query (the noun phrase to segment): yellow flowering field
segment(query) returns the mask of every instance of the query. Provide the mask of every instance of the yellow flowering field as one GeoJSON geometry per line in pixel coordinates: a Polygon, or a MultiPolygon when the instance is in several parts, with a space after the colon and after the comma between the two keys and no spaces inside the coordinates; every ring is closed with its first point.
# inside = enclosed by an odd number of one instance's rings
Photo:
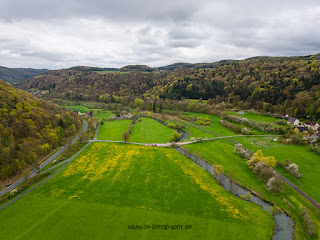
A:
{"type": "MultiPolygon", "coordinates": [[[[146,147],[137,145],[106,143],[93,143],[66,167],[62,172],[15,204],[7,208],[12,213],[20,210],[25,228],[33,227],[32,236],[39,239],[43,238],[50,239],[59,238],[59,232],[67,232],[68,240],[77,237],[89,236],[95,238],[106,235],[110,236],[114,239],[121,239],[124,235],[134,239],[187,239],[191,237],[199,239],[271,239],[273,227],[272,215],[253,204],[239,199],[224,190],[211,175],[173,149],[169,148],[146,147]],[[131,225],[145,226],[164,225],[172,226],[176,224],[193,227],[179,231],[171,231],[148,229],[141,231],[129,229],[131,225]],[[34,217],[43,216],[41,221],[34,222],[34,217]],[[45,224],[54,224],[51,229],[44,228],[45,224]]],[[[19,222],[14,222],[14,216],[2,211],[0,215],[0,222],[8,229],[19,222]],[[11,223],[3,221],[4,217],[8,217],[11,223]]],[[[5,233],[9,240],[11,235],[28,238],[32,232],[20,228],[13,233],[1,229],[0,238],[5,233]]]]}

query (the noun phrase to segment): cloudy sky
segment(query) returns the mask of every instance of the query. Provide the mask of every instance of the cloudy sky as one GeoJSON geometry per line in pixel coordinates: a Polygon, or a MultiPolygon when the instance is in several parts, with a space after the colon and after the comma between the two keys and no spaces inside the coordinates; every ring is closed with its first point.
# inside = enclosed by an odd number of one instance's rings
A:
{"type": "Polygon", "coordinates": [[[55,0],[0,0],[0,65],[10,67],[26,67],[55,69],[71,67],[77,65],[85,65],[105,67],[119,67],[130,64],[145,64],[153,67],[165,65],[177,62],[212,62],[225,59],[240,59],[260,55],[277,56],[308,55],[320,52],[320,5],[319,0],[272,0],[265,1],[249,0],[185,0],[181,1],[169,0],[55,0]]]}

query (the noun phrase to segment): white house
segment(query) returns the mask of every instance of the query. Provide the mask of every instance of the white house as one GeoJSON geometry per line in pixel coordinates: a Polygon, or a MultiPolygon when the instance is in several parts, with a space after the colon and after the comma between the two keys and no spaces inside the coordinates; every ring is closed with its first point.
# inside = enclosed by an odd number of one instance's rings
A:
{"type": "Polygon", "coordinates": [[[319,128],[319,124],[313,121],[309,122],[305,122],[304,125],[313,130],[317,130],[319,128]]]}
{"type": "Polygon", "coordinates": [[[295,126],[299,126],[300,122],[298,119],[290,117],[287,122],[288,125],[289,123],[295,125],[295,126]]]}

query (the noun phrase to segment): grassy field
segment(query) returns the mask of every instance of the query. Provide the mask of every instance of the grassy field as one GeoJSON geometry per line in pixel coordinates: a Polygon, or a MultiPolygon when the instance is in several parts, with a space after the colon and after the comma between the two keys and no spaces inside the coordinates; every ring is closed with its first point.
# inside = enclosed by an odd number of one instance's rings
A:
{"type": "Polygon", "coordinates": [[[230,122],[230,123],[235,125],[238,126],[245,127],[252,130],[254,135],[276,135],[280,133],[269,133],[256,129],[250,127],[243,124],[233,122],[227,121],[230,122]]]}
{"type": "Polygon", "coordinates": [[[230,110],[229,114],[231,115],[235,115],[247,118],[248,120],[252,120],[267,123],[272,123],[280,119],[278,119],[278,118],[266,116],[261,115],[249,112],[244,112],[244,114],[240,114],[235,112],[231,112],[230,110]]]}
{"type": "Polygon", "coordinates": [[[141,122],[136,122],[133,126],[133,128],[130,137],[130,141],[132,142],[147,143],[166,143],[171,141],[171,137],[173,133],[176,130],[174,130],[163,125],[152,119],[146,118],[141,118],[141,122]]]}
{"type": "MultiPolygon", "coordinates": [[[[218,134],[226,136],[237,135],[237,134],[226,128],[222,126],[220,122],[221,118],[220,117],[206,114],[198,113],[188,113],[189,116],[193,116],[194,115],[197,117],[203,117],[210,118],[211,120],[211,124],[207,126],[199,126],[205,129],[213,132],[218,134]]],[[[194,124],[193,122],[192,124],[194,124]]]]}
{"type": "Polygon", "coordinates": [[[119,72],[120,74],[120,70],[111,70],[109,71],[95,71],[95,72],[100,74],[113,73],[118,73],[119,72]]]}
{"type": "Polygon", "coordinates": [[[288,159],[297,164],[299,168],[299,172],[303,174],[303,177],[299,181],[288,173],[282,168],[274,168],[286,177],[318,202],[320,203],[320,176],[317,170],[320,169],[320,155],[313,152],[306,146],[290,145],[284,145],[273,140],[275,138],[259,138],[250,137],[246,138],[236,138],[232,140],[242,143],[246,147],[252,150],[253,152],[259,149],[262,149],[265,156],[266,155],[275,156],[276,160],[283,162],[288,159]]]}
{"type": "Polygon", "coordinates": [[[88,108],[84,106],[70,105],[62,105],[61,107],[67,108],[68,109],[72,111],[80,111],[81,113],[85,113],[89,111],[89,110],[88,108]]]}
{"type": "Polygon", "coordinates": [[[12,205],[0,211],[0,239],[121,239],[270,239],[272,235],[273,223],[272,215],[253,204],[239,199],[227,192],[206,172],[172,149],[150,148],[125,144],[95,143],[88,148],[65,169],[52,179],[12,205]],[[127,227],[132,224],[137,225],[191,225],[192,229],[174,230],[162,230],[158,229],[132,230],[127,227]]]}
{"type": "Polygon", "coordinates": [[[99,120],[106,119],[113,115],[115,115],[109,111],[100,109],[91,109],[84,106],[76,105],[64,105],[60,107],[62,107],[66,108],[72,111],[80,111],[82,114],[88,112],[92,111],[94,115],[94,116],[98,117],[99,120]]]}
{"type": "Polygon", "coordinates": [[[190,126],[187,125],[185,130],[188,134],[188,138],[187,141],[189,141],[191,137],[195,137],[197,139],[199,137],[203,138],[204,140],[207,136],[207,138],[212,138],[217,137],[216,135],[208,133],[197,128],[190,126]]]}
{"type": "Polygon", "coordinates": [[[118,120],[116,121],[110,121],[106,122],[102,125],[100,125],[99,133],[97,138],[100,140],[107,140],[118,141],[122,141],[122,136],[123,132],[129,129],[129,126],[131,122],[131,120],[118,120]]]}
{"type": "MultiPolygon", "coordinates": [[[[209,163],[213,164],[222,165],[226,174],[240,184],[253,190],[262,196],[267,200],[273,202],[290,213],[291,218],[295,221],[295,233],[299,239],[309,239],[305,232],[300,213],[301,206],[309,209],[318,232],[320,228],[320,213],[305,199],[291,188],[287,186],[283,194],[276,195],[267,190],[264,183],[256,177],[243,159],[235,153],[233,152],[234,144],[224,139],[220,139],[213,142],[204,142],[187,145],[183,148],[191,149],[190,150],[206,159],[209,163]]],[[[240,139],[244,141],[250,139],[247,137],[243,138],[232,138],[240,143],[240,139]]],[[[270,152],[263,150],[265,155],[272,155],[270,152]]],[[[255,149],[250,146],[247,146],[250,150],[255,151],[255,149]]],[[[308,183],[308,187],[312,186],[312,183],[308,183]]],[[[318,187],[313,189],[320,189],[318,187]]]]}
{"type": "MultiPolygon", "coordinates": [[[[193,103],[200,103],[200,99],[185,99],[182,101],[193,103]]],[[[208,100],[201,100],[202,103],[207,103],[208,100]]]]}

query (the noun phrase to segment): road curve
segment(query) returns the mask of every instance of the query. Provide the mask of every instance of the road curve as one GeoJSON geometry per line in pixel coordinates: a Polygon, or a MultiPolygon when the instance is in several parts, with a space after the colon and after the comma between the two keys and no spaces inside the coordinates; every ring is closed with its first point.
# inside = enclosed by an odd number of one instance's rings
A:
{"type": "Polygon", "coordinates": [[[35,169],[30,172],[27,176],[21,178],[17,181],[12,184],[0,192],[0,197],[17,187],[29,178],[35,176],[38,171],[42,169],[46,166],[57,157],[62,153],[72,144],[74,144],[87,129],[88,125],[86,121],[84,119],[83,122],[83,127],[81,131],[74,139],[64,146],[58,151],[42,163],[39,165],[38,169],[35,169]]]}

